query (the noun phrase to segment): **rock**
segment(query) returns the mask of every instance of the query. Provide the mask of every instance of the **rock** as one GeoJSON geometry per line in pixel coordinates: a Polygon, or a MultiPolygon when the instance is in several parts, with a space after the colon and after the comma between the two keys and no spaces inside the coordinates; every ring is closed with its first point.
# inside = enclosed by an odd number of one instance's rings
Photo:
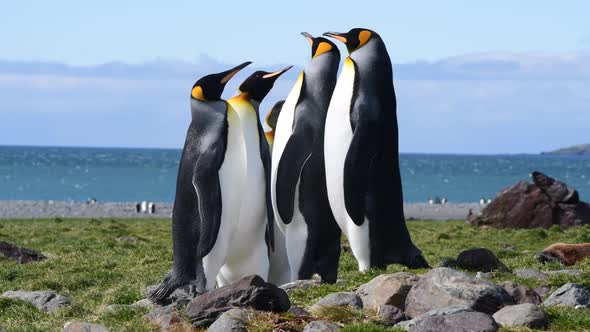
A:
{"type": "Polygon", "coordinates": [[[534,228],[538,227],[547,228],[558,224],[562,229],[577,225],[590,224],[590,204],[580,201],[577,191],[560,182],[539,172],[532,172],[533,183],[521,181],[501,191],[493,201],[482,210],[481,214],[472,216],[469,220],[472,225],[483,226],[490,226],[500,228],[534,228]]]}
{"type": "Polygon", "coordinates": [[[512,298],[508,295],[504,289],[486,280],[475,278],[465,273],[448,268],[442,267],[433,269],[421,277],[420,281],[410,290],[406,299],[406,307],[405,311],[406,315],[413,318],[434,309],[443,308],[455,305],[464,305],[474,310],[492,314],[504,305],[513,304],[512,298]]]}
{"type": "Polygon", "coordinates": [[[482,272],[480,271],[476,273],[476,278],[484,279],[487,280],[491,280],[494,276],[494,274],[490,272],[482,272]]]}
{"type": "Polygon", "coordinates": [[[572,269],[565,269],[561,270],[549,271],[546,273],[551,276],[557,276],[562,275],[576,277],[581,277],[582,275],[581,271],[580,270],[572,269]]]}
{"type": "Polygon", "coordinates": [[[550,293],[551,291],[551,287],[544,285],[542,285],[534,289],[534,290],[541,298],[550,293]]]}
{"type": "Polygon", "coordinates": [[[322,282],[320,280],[312,279],[308,279],[304,280],[297,280],[280,286],[280,288],[284,290],[288,293],[290,293],[295,290],[302,289],[306,289],[319,286],[322,282]]]}
{"type": "Polygon", "coordinates": [[[59,309],[72,303],[68,298],[62,296],[51,291],[7,291],[2,294],[2,297],[17,299],[30,303],[38,309],[48,312],[54,312],[59,309]]]}
{"type": "Polygon", "coordinates": [[[117,240],[121,242],[136,243],[138,242],[138,239],[136,237],[130,236],[121,236],[123,237],[119,237],[117,240]]]}
{"type": "Polygon", "coordinates": [[[286,312],[290,307],[290,303],[288,295],[285,291],[270,283],[265,282],[260,276],[252,275],[241,279],[229,285],[212,290],[197,297],[189,303],[186,310],[191,321],[194,327],[208,326],[212,323],[224,312],[234,307],[250,307],[256,310],[279,312],[286,312]]]}
{"type": "Polygon", "coordinates": [[[46,259],[47,257],[36,251],[18,246],[14,244],[2,241],[0,241],[0,253],[6,258],[18,262],[19,264],[23,264],[31,262],[40,261],[46,259]]]}
{"type": "Polygon", "coordinates": [[[456,260],[450,260],[446,262],[445,267],[452,267],[464,269],[472,271],[485,271],[487,272],[496,270],[509,271],[509,270],[496,256],[493,252],[485,248],[479,248],[475,249],[465,250],[461,252],[456,260]]]}
{"type": "Polygon", "coordinates": [[[91,323],[83,322],[67,322],[64,326],[62,332],[106,332],[109,330],[104,326],[100,325],[91,323]]]}
{"type": "Polygon", "coordinates": [[[381,323],[386,326],[393,326],[398,323],[407,319],[403,311],[397,307],[392,305],[378,305],[375,310],[378,318],[381,323]]]}
{"type": "Polygon", "coordinates": [[[576,265],[575,264],[590,257],[590,243],[567,244],[565,243],[556,243],[549,246],[535,256],[535,257],[539,262],[544,263],[554,261],[558,262],[566,266],[576,265]]]}
{"type": "Polygon", "coordinates": [[[464,312],[475,312],[470,308],[463,305],[456,305],[454,306],[446,307],[444,308],[436,309],[429,311],[410,320],[402,321],[396,324],[395,327],[401,328],[405,330],[410,330],[415,327],[416,324],[421,320],[428,317],[434,316],[438,316],[447,315],[464,312]]]}
{"type": "Polygon", "coordinates": [[[158,306],[145,316],[145,319],[151,323],[160,327],[160,331],[174,331],[178,326],[182,325],[182,318],[178,313],[174,304],[166,306],[158,306]]]}
{"type": "Polygon", "coordinates": [[[543,305],[547,307],[561,305],[569,306],[574,307],[581,307],[583,308],[590,307],[590,292],[581,285],[569,283],[564,285],[558,289],[553,293],[544,301],[543,305]]]}
{"type": "Polygon", "coordinates": [[[471,332],[475,331],[482,332],[494,332],[498,330],[498,326],[494,320],[490,315],[480,312],[460,312],[447,315],[440,315],[427,317],[418,321],[410,331],[415,332],[437,332],[442,331],[465,332],[471,332]]]}
{"type": "Polygon", "coordinates": [[[318,301],[309,308],[309,312],[314,313],[319,313],[323,308],[330,307],[350,307],[354,309],[363,309],[363,304],[361,299],[356,293],[350,292],[338,292],[336,293],[332,293],[326,296],[318,301]]]}
{"type": "Polygon", "coordinates": [[[532,303],[524,303],[511,306],[504,307],[494,314],[493,317],[496,322],[502,326],[525,326],[531,328],[542,328],[546,327],[549,321],[548,315],[544,312],[540,306],[532,303]]]}
{"type": "Polygon", "coordinates": [[[514,282],[510,281],[505,281],[499,285],[511,296],[516,304],[530,303],[537,304],[541,304],[542,300],[538,293],[527,286],[518,284],[514,282]]]}
{"type": "Polygon", "coordinates": [[[150,308],[150,309],[154,307],[154,304],[148,299],[141,299],[131,304],[130,307],[137,308],[150,308]]]}
{"type": "Polygon", "coordinates": [[[226,311],[206,330],[212,332],[248,332],[247,326],[248,316],[246,310],[237,308],[226,311]]]}
{"type": "Polygon", "coordinates": [[[309,312],[307,312],[304,308],[297,306],[291,306],[291,307],[287,312],[292,314],[298,317],[306,317],[311,316],[309,312]]]}
{"type": "Polygon", "coordinates": [[[334,323],[327,321],[321,320],[317,320],[309,323],[304,327],[303,332],[330,332],[342,330],[339,326],[334,323]]]}
{"type": "Polygon", "coordinates": [[[363,307],[369,309],[374,309],[381,305],[391,305],[395,306],[403,311],[405,308],[405,300],[407,295],[410,290],[418,281],[421,278],[411,273],[403,272],[390,274],[383,274],[360,286],[356,292],[360,297],[362,299],[363,307]]]}
{"type": "Polygon", "coordinates": [[[533,269],[517,269],[513,271],[513,274],[521,278],[530,279],[535,279],[544,282],[548,281],[549,279],[548,275],[540,271],[533,269]]]}

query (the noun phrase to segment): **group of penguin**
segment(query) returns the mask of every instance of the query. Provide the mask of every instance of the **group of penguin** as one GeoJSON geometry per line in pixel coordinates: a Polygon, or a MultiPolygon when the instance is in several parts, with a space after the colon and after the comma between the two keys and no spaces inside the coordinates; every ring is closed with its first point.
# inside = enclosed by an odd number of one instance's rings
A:
{"type": "Polygon", "coordinates": [[[266,123],[272,130],[265,133],[259,119],[259,106],[277,79],[291,67],[274,72],[256,71],[241,83],[236,96],[226,101],[221,96],[226,83],[237,73],[252,62],[246,62],[226,71],[201,77],[192,87],[190,102],[192,116],[179,166],[172,220],[173,261],[171,270],[150,297],[155,301],[163,299],[178,287],[187,286],[199,293],[229,284],[245,276],[256,274],[277,285],[300,279],[309,279],[317,273],[325,283],[336,283],[341,246],[341,232],[345,234],[361,271],[397,263],[413,268],[429,267],[420,250],[412,242],[404,220],[402,190],[398,157],[398,131],[391,61],[382,38],[373,30],[356,28],[346,33],[327,32],[323,34],[344,43],[349,53],[338,76],[341,57],[337,46],[327,38],[302,33],[311,46],[311,60],[301,73],[286,99],[275,104],[266,117],[266,123]]]}

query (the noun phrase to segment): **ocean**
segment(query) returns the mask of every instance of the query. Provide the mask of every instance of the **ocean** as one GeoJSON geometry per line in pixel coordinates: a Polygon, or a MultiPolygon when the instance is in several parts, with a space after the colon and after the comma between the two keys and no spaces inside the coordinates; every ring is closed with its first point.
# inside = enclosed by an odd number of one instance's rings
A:
{"type": "MultiPolygon", "coordinates": [[[[24,147],[0,146],[0,200],[32,200],[85,201],[90,198],[111,202],[133,202],[145,200],[160,202],[173,202],[180,150],[166,149],[88,148],[48,147],[24,147]]],[[[425,202],[432,197],[445,197],[451,202],[477,202],[481,197],[490,198],[502,189],[520,180],[529,180],[531,172],[537,170],[563,181],[578,190],[582,199],[590,199],[590,156],[510,155],[453,155],[431,154],[401,154],[400,161],[403,182],[404,200],[408,202],[425,202]]]]}

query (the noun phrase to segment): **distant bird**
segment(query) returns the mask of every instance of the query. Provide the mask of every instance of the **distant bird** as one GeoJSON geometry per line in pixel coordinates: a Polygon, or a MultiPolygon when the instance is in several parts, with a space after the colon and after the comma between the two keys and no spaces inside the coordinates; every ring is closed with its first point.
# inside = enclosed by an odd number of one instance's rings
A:
{"type": "MultiPolygon", "coordinates": [[[[223,225],[217,240],[225,249],[221,260],[216,260],[214,264],[223,263],[216,272],[218,286],[224,286],[238,280],[243,277],[256,274],[268,281],[269,257],[273,247],[274,217],[270,200],[270,152],[259,117],[259,105],[270,91],[278,78],[292,67],[290,66],[275,72],[257,71],[243,81],[239,87],[238,94],[228,100],[228,105],[237,113],[239,125],[239,133],[242,138],[245,159],[238,165],[245,171],[241,182],[232,183],[233,189],[241,192],[240,203],[240,212],[236,220],[231,224],[223,225]]],[[[209,271],[205,269],[206,277],[209,271]]]]}
{"type": "Polygon", "coordinates": [[[173,259],[171,270],[154,292],[149,296],[152,301],[162,300],[178,287],[188,285],[194,290],[202,291],[213,288],[218,270],[224,263],[229,241],[227,229],[238,219],[242,200],[241,183],[245,175],[244,164],[244,147],[243,138],[239,129],[239,119],[237,113],[220,97],[227,82],[236,74],[252,62],[245,62],[227,71],[202,77],[192,87],[190,97],[191,113],[192,119],[187,132],[185,144],[180,161],[172,219],[173,259]]]}
{"type": "Polygon", "coordinates": [[[345,60],[329,106],[325,128],[325,168],[330,206],[338,223],[350,242],[352,251],[359,264],[359,270],[364,271],[372,267],[382,268],[389,264],[398,263],[414,268],[429,266],[419,250],[412,242],[404,219],[402,186],[399,166],[398,133],[395,96],[391,62],[383,40],[374,30],[354,28],[347,33],[328,32],[323,35],[335,38],[345,44],[350,54],[345,60]]]}
{"type": "Polygon", "coordinates": [[[309,42],[311,50],[311,60],[300,74],[283,105],[277,121],[272,161],[272,192],[273,206],[277,222],[286,237],[286,245],[292,280],[311,279],[314,273],[319,274],[323,282],[335,283],[337,279],[338,265],[340,254],[341,231],[333,217],[327,195],[324,154],[324,130],[326,115],[333,91],[336,84],[340,53],[335,44],[323,37],[314,37],[307,33],[301,33],[309,42]]]}
{"type": "Polygon", "coordinates": [[[486,203],[486,199],[482,197],[479,201],[480,205],[485,205],[486,203]]]}
{"type": "Polygon", "coordinates": [[[440,201],[441,204],[445,204],[448,203],[448,199],[446,197],[442,197],[440,201]]]}
{"type": "Polygon", "coordinates": [[[432,198],[428,198],[428,203],[431,205],[435,204],[434,203],[434,199],[432,198]]]}
{"type": "Polygon", "coordinates": [[[280,113],[285,100],[281,100],[276,103],[267,114],[265,118],[265,123],[270,129],[269,131],[265,132],[265,136],[269,146],[271,153],[273,147],[276,128],[276,124],[280,113]]]}

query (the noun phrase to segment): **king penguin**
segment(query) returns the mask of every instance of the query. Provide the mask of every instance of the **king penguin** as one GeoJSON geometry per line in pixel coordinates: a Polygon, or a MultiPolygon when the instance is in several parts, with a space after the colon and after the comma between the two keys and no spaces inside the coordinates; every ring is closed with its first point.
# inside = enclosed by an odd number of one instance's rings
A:
{"type": "Polygon", "coordinates": [[[396,111],[396,99],[394,90],[391,61],[382,38],[376,32],[366,29],[355,28],[346,33],[326,32],[325,36],[332,37],[344,43],[350,55],[346,58],[329,106],[325,129],[325,168],[330,206],[340,227],[349,240],[352,251],[358,262],[359,270],[364,271],[372,267],[383,268],[389,264],[398,263],[414,268],[429,266],[421,252],[412,242],[404,219],[402,187],[398,157],[398,129],[396,111]]]}
{"type": "Polygon", "coordinates": [[[176,193],[172,217],[173,259],[171,270],[149,298],[155,302],[164,299],[178,287],[189,285],[192,289],[200,292],[213,287],[214,280],[208,280],[204,274],[204,268],[211,264],[211,260],[206,258],[217,254],[220,250],[218,235],[239,216],[241,195],[235,183],[243,179],[243,142],[238,130],[239,120],[236,113],[221,96],[227,82],[236,74],[252,62],[246,62],[227,71],[206,76],[198,80],[193,86],[190,98],[191,118],[179,166],[176,187],[176,193]]]}
{"type": "Polygon", "coordinates": [[[283,105],[277,121],[276,132],[273,150],[271,179],[273,207],[277,221],[284,233],[292,280],[310,279],[314,273],[319,274],[323,282],[336,283],[340,250],[341,232],[332,214],[327,195],[324,166],[324,126],[330,99],[336,84],[340,55],[338,48],[328,39],[321,37],[314,38],[309,33],[302,33],[311,46],[311,60],[302,72],[283,105]]]}
{"type": "Polygon", "coordinates": [[[272,155],[272,150],[274,142],[275,133],[276,125],[277,120],[280,113],[285,100],[282,100],[275,103],[275,104],[267,114],[265,118],[265,123],[270,129],[269,131],[265,132],[265,135],[272,155]]]}
{"type": "MultiPolygon", "coordinates": [[[[239,87],[238,94],[230,99],[228,103],[238,116],[240,134],[242,138],[245,158],[244,162],[241,166],[245,172],[242,183],[240,209],[239,215],[226,241],[227,250],[224,263],[217,275],[217,282],[219,286],[227,285],[245,276],[256,274],[268,281],[270,254],[273,250],[274,220],[270,198],[270,152],[259,117],[259,108],[260,104],[271,89],[276,79],[292,67],[287,68],[274,72],[257,71],[247,78],[239,87]]],[[[206,269],[205,276],[209,275],[206,269]]]]}

